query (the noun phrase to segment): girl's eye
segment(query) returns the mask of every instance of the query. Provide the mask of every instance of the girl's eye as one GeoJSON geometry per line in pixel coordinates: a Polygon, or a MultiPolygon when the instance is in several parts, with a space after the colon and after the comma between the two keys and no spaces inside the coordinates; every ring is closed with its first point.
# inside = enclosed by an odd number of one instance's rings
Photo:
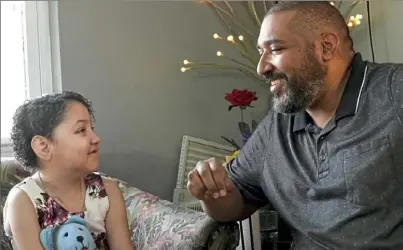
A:
{"type": "Polygon", "coordinates": [[[79,133],[84,133],[85,132],[85,128],[81,129],[80,129],[76,132],[79,133]]]}

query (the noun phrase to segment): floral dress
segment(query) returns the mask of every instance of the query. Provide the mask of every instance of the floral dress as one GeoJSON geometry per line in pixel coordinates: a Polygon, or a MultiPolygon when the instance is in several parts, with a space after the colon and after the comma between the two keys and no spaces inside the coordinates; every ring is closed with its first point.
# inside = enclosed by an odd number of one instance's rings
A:
{"type": "Polygon", "coordinates": [[[108,199],[101,175],[93,173],[86,176],[84,180],[86,189],[85,203],[86,211],[74,213],[70,213],[44,191],[32,177],[28,177],[20,183],[16,185],[16,188],[20,188],[28,195],[36,209],[39,224],[41,229],[48,227],[53,227],[66,221],[69,215],[76,215],[81,217],[86,221],[88,228],[94,239],[97,248],[101,250],[108,249],[105,226],[105,220],[106,214],[109,208],[109,199],[108,199]]]}

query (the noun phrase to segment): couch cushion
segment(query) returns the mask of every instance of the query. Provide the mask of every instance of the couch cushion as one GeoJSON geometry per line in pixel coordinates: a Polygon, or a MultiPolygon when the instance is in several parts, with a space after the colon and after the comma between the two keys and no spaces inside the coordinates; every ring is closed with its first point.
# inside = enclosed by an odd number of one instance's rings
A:
{"type": "MultiPolygon", "coordinates": [[[[0,216],[0,249],[3,250],[13,250],[12,245],[9,239],[6,235],[4,229],[3,221],[3,217],[1,213],[0,216]]],[[[4,204],[7,198],[9,192],[13,186],[12,184],[5,182],[0,182],[0,211],[3,211],[4,204]]]]}
{"type": "Polygon", "coordinates": [[[31,175],[31,173],[23,168],[15,159],[11,158],[1,158],[0,173],[0,183],[9,183],[13,185],[17,184],[25,178],[31,175]]]}

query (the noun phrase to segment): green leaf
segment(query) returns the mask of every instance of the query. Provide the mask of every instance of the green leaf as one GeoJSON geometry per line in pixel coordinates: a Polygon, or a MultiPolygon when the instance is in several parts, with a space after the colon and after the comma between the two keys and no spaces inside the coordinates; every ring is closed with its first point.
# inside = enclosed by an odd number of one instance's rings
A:
{"type": "Polygon", "coordinates": [[[229,112],[233,107],[231,104],[228,109],[229,112]]]}
{"type": "Polygon", "coordinates": [[[237,150],[239,150],[241,148],[236,142],[233,138],[232,140],[231,138],[232,144],[235,148],[237,150]]]}
{"type": "Polygon", "coordinates": [[[233,139],[229,139],[223,136],[221,136],[222,138],[230,144],[237,150],[241,149],[240,148],[237,144],[233,139]]]}
{"type": "Polygon", "coordinates": [[[255,131],[258,125],[258,123],[254,120],[252,120],[252,131],[255,131]]]}
{"type": "Polygon", "coordinates": [[[243,122],[240,122],[238,123],[239,127],[240,130],[242,135],[243,134],[245,133],[250,134],[251,132],[250,127],[247,123],[243,122]]]}
{"type": "Polygon", "coordinates": [[[248,7],[251,14],[258,28],[259,26],[259,29],[261,25],[261,21],[256,11],[256,9],[255,2],[253,1],[248,1],[248,7]]]}

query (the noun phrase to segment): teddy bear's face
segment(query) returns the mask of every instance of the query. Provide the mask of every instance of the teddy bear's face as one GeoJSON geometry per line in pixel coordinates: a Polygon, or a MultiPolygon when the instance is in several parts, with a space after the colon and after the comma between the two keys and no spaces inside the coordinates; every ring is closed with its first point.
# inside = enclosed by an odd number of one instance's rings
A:
{"type": "Polygon", "coordinates": [[[55,228],[49,227],[46,228],[41,231],[40,236],[41,243],[45,250],[51,250],[55,248],[59,250],[95,250],[97,249],[93,238],[90,232],[86,226],[85,220],[78,216],[72,216],[64,223],[55,228]]]}
{"type": "Polygon", "coordinates": [[[70,223],[72,224],[67,224],[62,227],[58,230],[56,238],[58,246],[66,246],[66,249],[83,250],[90,250],[95,249],[93,239],[87,228],[83,225],[76,223],[70,223]]]}

